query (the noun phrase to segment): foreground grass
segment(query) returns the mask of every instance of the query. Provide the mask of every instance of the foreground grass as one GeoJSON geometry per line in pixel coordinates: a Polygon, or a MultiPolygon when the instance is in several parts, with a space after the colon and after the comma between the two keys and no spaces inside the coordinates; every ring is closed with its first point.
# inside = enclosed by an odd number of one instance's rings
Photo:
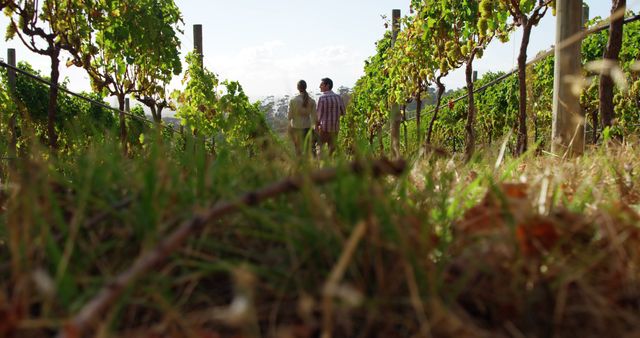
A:
{"type": "Polygon", "coordinates": [[[27,159],[17,161],[3,174],[0,221],[0,337],[53,337],[60,331],[68,337],[81,336],[70,322],[113,278],[130,267],[137,257],[152,250],[182,224],[219,203],[294,175],[307,175],[322,167],[335,166],[339,172],[332,182],[320,186],[306,179],[299,190],[209,222],[154,269],[135,281],[87,329],[86,336],[112,337],[389,337],[393,336],[472,337],[621,336],[640,332],[638,271],[640,240],[638,206],[640,194],[635,170],[640,163],[635,145],[595,150],[581,159],[564,161],[548,156],[498,160],[497,152],[487,151],[467,166],[448,156],[429,154],[410,160],[406,173],[400,177],[374,178],[366,171],[353,173],[344,159],[299,162],[277,147],[248,158],[239,151],[221,151],[214,157],[192,144],[183,150],[151,145],[132,158],[123,157],[114,142],[95,144],[83,154],[49,159],[35,148],[27,159]]]}

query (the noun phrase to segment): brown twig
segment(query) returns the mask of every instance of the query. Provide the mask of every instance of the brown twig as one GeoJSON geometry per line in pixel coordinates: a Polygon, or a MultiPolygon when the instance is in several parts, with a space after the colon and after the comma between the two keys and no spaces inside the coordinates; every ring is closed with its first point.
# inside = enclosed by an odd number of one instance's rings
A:
{"type": "MultiPolygon", "coordinates": [[[[207,224],[222,217],[233,213],[247,206],[253,206],[273,197],[300,190],[304,181],[304,176],[295,176],[252,192],[243,195],[234,201],[221,201],[203,213],[184,222],[153,249],[140,255],[129,268],[121,273],[103,287],[94,298],[77,313],[57,336],[63,338],[81,337],[98,317],[104,314],[111,306],[134,281],[144,273],[161,264],[185,242],[190,236],[199,231],[207,224]]],[[[354,162],[350,165],[351,172],[357,174],[365,174],[370,172],[374,177],[386,175],[399,175],[404,172],[406,165],[403,160],[391,161],[384,159],[370,163],[354,162]]],[[[317,170],[310,174],[310,181],[316,184],[324,184],[332,181],[339,175],[339,170],[332,168],[317,170]]]]}

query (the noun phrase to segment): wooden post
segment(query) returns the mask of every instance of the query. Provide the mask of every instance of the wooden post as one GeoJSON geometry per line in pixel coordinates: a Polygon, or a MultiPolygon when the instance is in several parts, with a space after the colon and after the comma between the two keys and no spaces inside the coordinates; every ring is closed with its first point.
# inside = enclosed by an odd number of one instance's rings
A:
{"type": "MultiPolygon", "coordinates": [[[[15,91],[16,87],[16,74],[15,70],[11,69],[8,69],[8,82],[10,89],[11,90],[15,91]]],[[[11,66],[16,67],[16,52],[14,48],[9,48],[7,52],[7,54],[8,64],[11,66]]]]}
{"type": "MultiPolygon", "coordinates": [[[[393,102],[391,106],[389,118],[390,122],[391,151],[394,158],[400,157],[400,109],[398,103],[393,102]]],[[[400,23],[401,11],[398,9],[394,9],[392,12],[392,48],[394,47],[400,28],[400,23]]]]}
{"type": "MultiPolygon", "coordinates": [[[[193,30],[194,50],[199,56],[199,64],[201,68],[204,68],[203,55],[203,37],[202,24],[193,24],[193,30]]],[[[198,137],[198,130],[194,128],[193,132],[193,136],[198,137]]],[[[206,146],[206,137],[203,137],[203,146],[206,146]]],[[[195,148],[195,143],[194,146],[195,148]]],[[[214,151],[215,153],[215,148],[214,151]]]]}
{"type": "MultiPolygon", "coordinates": [[[[10,111],[8,126],[10,134],[9,145],[9,157],[12,157],[8,161],[13,161],[17,154],[17,111],[10,111]]],[[[11,99],[15,102],[16,85],[16,71],[10,68],[7,71],[8,78],[7,78],[9,87],[10,95],[11,99]]],[[[14,48],[9,48],[7,51],[7,57],[8,65],[16,68],[16,52],[14,48]]]]}
{"type": "Polygon", "coordinates": [[[572,0],[558,0],[556,10],[557,23],[556,34],[554,88],[553,105],[552,138],[551,152],[562,157],[566,154],[570,156],[577,156],[584,153],[584,114],[581,110],[578,97],[572,93],[570,80],[576,80],[581,74],[581,39],[577,38],[581,32],[582,14],[582,1],[572,0]]]}
{"type": "Polygon", "coordinates": [[[200,24],[194,24],[193,27],[194,50],[199,56],[200,66],[203,67],[203,38],[202,25],[200,24]]]}
{"type": "Polygon", "coordinates": [[[587,23],[590,19],[589,17],[590,15],[590,10],[589,6],[585,3],[583,3],[582,12],[582,25],[585,30],[586,28],[587,23]]]}
{"type": "Polygon", "coordinates": [[[477,82],[478,72],[474,70],[473,73],[472,80],[475,84],[476,80],[477,82]]]}
{"type": "Polygon", "coordinates": [[[130,100],[129,98],[125,98],[125,112],[130,113],[130,100]]]}

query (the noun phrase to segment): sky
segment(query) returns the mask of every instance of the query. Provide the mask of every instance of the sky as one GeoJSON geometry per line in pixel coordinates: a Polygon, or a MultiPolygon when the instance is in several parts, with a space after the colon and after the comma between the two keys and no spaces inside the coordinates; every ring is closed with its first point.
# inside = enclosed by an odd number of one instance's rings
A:
{"type": "MultiPolygon", "coordinates": [[[[336,86],[352,86],[362,73],[364,60],[375,52],[374,42],[385,34],[384,21],[380,16],[386,14],[390,17],[392,8],[400,8],[404,13],[408,12],[409,0],[327,0],[323,1],[243,0],[230,1],[208,0],[178,0],[178,4],[183,10],[186,25],[190,27],[197,22],[203,24],[205,65],[222,77],[238,80],[252,98],[270,95],[290,94],[296,92],[296,82],[301,79],[307,80],[310,89],[317,90],[321,78],[330,77],[336,86]]],[[[186,32],[186,45],[192,45],[190,32],[186,32]]]]}
{"type": "MultiPolygon", "coordinates": [[[[385,29],[383,15],[390,18],[392,9],[400,9],[403,15],[408,14],[410,0],[326,0],[322,2],[279,0],[175,0],[182,12],[184,21],[184,34],[182,38],[182,57],[193,48],[193,24],[203,24],[203,50],[205,67],[217,74],[220,78],[239,81],[252,101],[271,95],[279,96],[296,93],[296,82],[301,79],[306,80],[311,90],[316,92],[321,78],[326,77],[333,79],[335,87],[352,87],[363,72],[364,61],[375,53],[375,42],[383,36],[385,29]]],[[[522,32],[516,31],[508,43],[492,42],[482,58],[473,63],[480,76],[487,71],[509,71],[515,67],[522,32]]],[[[530,60],[539,51],[548,49],[555,41],[555,19],[549,12],[538,27],[534,28],[528,52],[530,60]]],[[[47,75],[49,71],[49,63],[47,58],[31,53],[17,40],[0,43],[0,53],[4,58],[7,48],[16,48],[18,60],[27,61],[47,75]]],[[[68,77],[70,89],[78,91],[89,90],[89,80],[83,70],[74,67],[66,68],[63,61],[62,75],[68,77]]],[[[587,0],[590,10],[590,17],[608,15],[611,7],[611,0],[587,0]]],[[[458,70],[445,79],[446,86],[452,89],[464,86],[464,70],[458,70]]],[[[628,8],[640,13],[640,0],[628,0],[628,8]]],[[[180,88],[180,77],[175,77],[171,87],[180,88]]],[[[0,17],[0,27],[6,27],[8,20],[4,17],[0,17]]]]}

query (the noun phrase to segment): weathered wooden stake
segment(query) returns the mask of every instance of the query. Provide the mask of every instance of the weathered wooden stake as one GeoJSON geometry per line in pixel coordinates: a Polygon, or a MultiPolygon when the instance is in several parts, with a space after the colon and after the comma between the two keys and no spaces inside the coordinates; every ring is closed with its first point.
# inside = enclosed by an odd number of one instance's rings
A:
{"type": "Polygon", "coordinates": [[[584,153],[584,116],[579,103],[579,97],[572,92],[572,82],[577,81],[581,75],[581,39],[576,38],[581,33],[582,13],[582,1],[572,0],[557,0],[557,19],[555,57],[554,92],[553,101],[552,140],[551,152],[562,157],[566,154],[570,156],[577,156],[584,153]]]}
{"type": "Polygon", "coordinates": [[[587,22],[590,20],[590,7],[585,3],[583,3],[582,12],[582,25],[585,30],[587,22]]]}
{"type": "Polygon", "coordinates": [[[203,67],[203,40],[202,25],[200,24],[194,24],[193,27],[194,50],[199,56],[199,58],[200,66],[203,67]]]}
{"type": "MultiPolygon", "coordinates": [[[[16,89],[16,74],[15,70],[11,69],[8,69],[8,83],[11,91],[16,89]]],[[[14,48],[9,48],[7,51],[7,59],[9,65],[15,67],[16,67],[16,52],[14,48]]]]}
{"type": "MultiPolygon", "coordinates": [[[[390,113],[389,117],[390,123],[391,148],[392,156],[396,158],[400,157],[400,109],[398,103],[393,103],[390,109],[390,113]]],[[[395,44],[400,28],[400,23],[401,11],[398,9],[394,9],[392,12],[392,49],[395,44]]]]}

